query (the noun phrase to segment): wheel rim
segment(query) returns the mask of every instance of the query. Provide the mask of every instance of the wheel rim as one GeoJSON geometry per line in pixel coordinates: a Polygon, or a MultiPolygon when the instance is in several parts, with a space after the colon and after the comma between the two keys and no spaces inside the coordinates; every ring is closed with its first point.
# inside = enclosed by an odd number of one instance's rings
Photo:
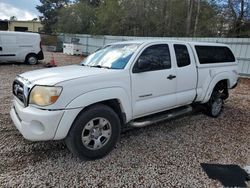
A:
{"type": "Polygon", "coordinates": [[[28,61],[30,65],[31,64],[36,64],[37,63],[37,59],[34,57],[29,57],[28,61]]]}
{"type": "Polygon", "coordinates": [[[107,119],[100,117],[90,120],[85,126],[82,132],[82,142],[85,147],[91,150],[96,150],[100,149],[104,146],[106,145],[110,138],[112,133],[112,130],[110,122],[107,119]]]}
{"type": "Polygon", "coordinates": [[[219,114],[222,108],[223,102],[221,98],[217,98],[217,100],[216,98],[212,105],[212,115],[216,116],[217,115],[219,114]]]}

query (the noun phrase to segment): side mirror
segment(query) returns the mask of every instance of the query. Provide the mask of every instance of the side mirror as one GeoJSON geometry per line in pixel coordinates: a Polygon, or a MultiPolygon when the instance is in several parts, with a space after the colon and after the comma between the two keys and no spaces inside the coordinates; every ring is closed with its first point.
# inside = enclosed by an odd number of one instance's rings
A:
{"type": "Polygon", "coordinates": [[[137,68],[136,72],[139,73],[139,72],[143,72],[147,71],[151,69],[151,65],[150,61],[149,61],[145,59],[138,59],[137,64],[137,68]]]}

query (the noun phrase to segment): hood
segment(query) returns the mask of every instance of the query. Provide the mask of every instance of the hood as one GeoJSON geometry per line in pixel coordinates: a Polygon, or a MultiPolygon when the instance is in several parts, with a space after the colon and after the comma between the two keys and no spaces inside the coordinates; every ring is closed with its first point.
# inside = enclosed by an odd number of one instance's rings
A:
{"type": "Polygon", "coordinates": [[[35,85],[54,85],[60,82],[61,82],[73,79],[97,75],[111,71],[113,71],[111,69],[95,68],[91,67],[87,67],[79,65],[72,65],[70,66],[66,66],[53,68],[37,70],[23,73],[18,76],[22,77],[25,81],[26,79],[30,84],[35,85]]]}

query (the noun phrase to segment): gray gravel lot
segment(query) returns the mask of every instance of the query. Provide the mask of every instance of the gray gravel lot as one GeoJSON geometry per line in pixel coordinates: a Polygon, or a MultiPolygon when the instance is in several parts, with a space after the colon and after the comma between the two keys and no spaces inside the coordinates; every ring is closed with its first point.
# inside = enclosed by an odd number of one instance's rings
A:
{"type": "MultiPolygon", "coordinates": [[[[111,154],[102,159],[94,161],[80,161],[69,152],[62,141],[36,142],[31,142],[24,140],[11,121],[9,114],[12,96],[11,95],[11,84],[16,74],[35,69],[42,68],[45,62],[43,62],[38,65],[32,66],[21,64],[14,64],[0,65],[0,184],[1,187],[54,187],[72,187],[73,185],[81,187],[220,187],[222,186],[219,182],[209,179],[200,167],[200,163],[204,162],[209,163],[232,164],[237,164],[243,167],[250,164],[250,79],[241,79],[238,87],[234,90],[230,92],[230,98],[226,101],[224,111],[220,117],[216,119],[210,118],[200,113],[184,117],[180,119],[164,122],[144,128],[131,130],[122,134],[121,140],[117,148],[113,150],[111,154]]],[[[59,66],[67,64],[75,64],[81,61],[81,57],[66,56],[56,52],[54,56],[59,66]]],[[[45,61],[49,62],[50,54],[46,54],[47,58],[45,61]]]]}

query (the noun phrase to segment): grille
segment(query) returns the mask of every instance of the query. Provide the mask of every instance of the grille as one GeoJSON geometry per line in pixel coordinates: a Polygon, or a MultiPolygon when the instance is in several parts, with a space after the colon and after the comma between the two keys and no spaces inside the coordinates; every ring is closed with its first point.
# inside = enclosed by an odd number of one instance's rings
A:
{"type": "Polygon", "coordinates": [[[13,83],[13,88],[12,88],[14,96],[16,96],[20,101],[24,103],[25,99],[24,91],[24,87],[23,83],[19,82],[21,81],[15,80],[13,83]]]}

